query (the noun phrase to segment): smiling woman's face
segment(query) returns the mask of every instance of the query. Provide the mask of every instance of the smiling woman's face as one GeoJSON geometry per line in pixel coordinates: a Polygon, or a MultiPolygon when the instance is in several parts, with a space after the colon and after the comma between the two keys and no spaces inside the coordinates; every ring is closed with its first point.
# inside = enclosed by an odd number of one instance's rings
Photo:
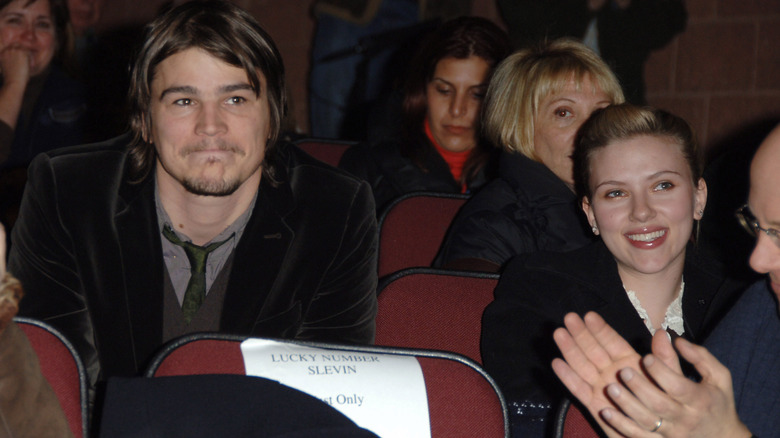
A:
{"type": "Polygon", "coordinates": [[[15,0],[0,11],[0,47],[17,46],[29,52],[30,68],[30,75],[35,76],[47,68],[54,56],[56,49],[56,29],[51,13],[49,0],[38,0],[25,6],[27,0],[15,0]]]}
{"type": "Polygon", "coordinates": [[[450,57],[444,58],[438,62],[432,79],[426,87],[427,109],[427,118],[434,138],[441,147],[452,152],[461,152],[469,150],[476,146],[479,132],[479,119],[482,102],[487,86],[486,81],[490,66],[484,59],[475,56],[463,59],[450,57]]]}
{"type": "Polygon", "coordinates": [[[680,148],[671,138],[643,135],[631,139],[615,141],[602,148],[593,151],[590,161],[591,174],[590,179],[591,199],[584,199],[583,208],[591,225],[596,227],[604,242],[617,261],[619,271],[646,274],[654,274],[670,269],[682,269],[686,245],[690,239],[694,220],[700,219],[706,202],[706,185],[702,178],[694,186],[690,167],[680,148]]]}

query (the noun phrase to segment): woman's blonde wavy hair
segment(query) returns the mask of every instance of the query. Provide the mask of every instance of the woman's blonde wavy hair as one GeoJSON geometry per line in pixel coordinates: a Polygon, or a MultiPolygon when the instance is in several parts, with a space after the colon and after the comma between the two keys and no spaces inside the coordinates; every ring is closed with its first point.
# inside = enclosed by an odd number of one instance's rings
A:
{"type": "Polygon", "coordinates": [[[498,65],[488,88],[484,104],[484,114],[483,127],[485,136],[495,144],[500,145],[507,151],[513,153],[520,153],[531,159],[539,161],[534,152],[534,127],[540,103],[547,97],[564,89],[573,78],[578,89],[587,79],[606,93],[612,103],[623,103],[624,96],[620,85],[615,75],[607,65],[597,54],[581,43],[570,39],[559,39],[549,42],[542,42],[537,46],[521,50],[511,55],[498,65]]]}

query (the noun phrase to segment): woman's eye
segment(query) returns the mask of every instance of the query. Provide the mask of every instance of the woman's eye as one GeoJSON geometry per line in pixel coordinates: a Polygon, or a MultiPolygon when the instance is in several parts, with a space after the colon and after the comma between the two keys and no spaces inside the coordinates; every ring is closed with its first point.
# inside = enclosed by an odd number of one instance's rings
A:
{"type": "Polygon", "coordinates": [[[605,196],[607,198],[615,198],[623,196],[624,192],[621,190],[611,190],[607,192],[606,191],[605,196]]]}
{"type": "Polygon", "coordinates": [[[669,190],[675,186],[672,183],[667,181],[664,181],[659,183],[655,186],[654,190],[659,191],[669,190]]]}
{"type": "Polygon", "coordinates": [[[52,23],[49,21],[40,21],[36,23],[36,27],[40,29],[48,30],[52,28],[52,23]]]}
{"type": "Polygon", "coordinates": [[[564,118],[568,117],[572,115],[571,111],[565,108],[559,108],[555,110],[555,114],[557,117],[564,118]]]}

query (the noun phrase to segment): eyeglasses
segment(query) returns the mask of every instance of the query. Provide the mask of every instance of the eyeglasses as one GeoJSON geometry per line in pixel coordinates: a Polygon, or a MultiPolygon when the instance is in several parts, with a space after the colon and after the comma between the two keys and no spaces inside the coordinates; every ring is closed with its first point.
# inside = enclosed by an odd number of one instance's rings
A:
{"type": "Polygon", "coordinates": [[[735,214],[740,223],[747,232],[756,238],[759,231],[765,233],[776,246],[780,248],[780,230],[772,228],[763,228],[759,225],[757,220],[750,210],[747,204],[738,209],[735,214]]]}

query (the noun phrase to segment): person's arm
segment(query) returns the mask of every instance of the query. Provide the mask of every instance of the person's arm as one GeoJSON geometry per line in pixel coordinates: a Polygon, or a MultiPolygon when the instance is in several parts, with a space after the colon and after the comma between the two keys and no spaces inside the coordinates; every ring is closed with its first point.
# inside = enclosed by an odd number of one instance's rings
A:
{"type": "Polygon", "coordinates": [[[29,51],[16,46],[4,46],[0,51],[0,72],[2,72],[2,85],[0,85],[0,120],[13,128],[16,124],[21,108],[25,90],[29,79],[29,51]]]}
{"type": "Polygon", "coordinates": [[[557,359],[553,363],[553,369],[564,384],[588,409],[608,436],[651,437],[655,436],[676,437],[749,437],[750,433],[737,417],[728,370],[704,349],[680,338],[676,342],[681,355],[695,366],[703,378],[702,383],[694,383],[681,374],[678,358],[665,333],[660,330],[653,339],[653,354],[642,359],[619,334],[606,324],[600,316],[590,311],[584,322],[572,314],[566,316],[566,328],[557,329],[555,339],[564,356],[564,360],[557,359]],[[645,376],[645,371],[659,387],[645,376]]]}
{"type": "Polygon", "coordinates": [[[341,230],[342,241],[330,267],[305,317],[301,331],[296,338],[351,343],[373,343],[375,334],[375,321],[377,309],[377,299],[376,295],[377,275],[378,234],[374,203],[368,183],[361,182],[352,200],[346,222],[341,230]]]}
{"type": "MultiPolygon", "coordinates": [[[[0,52],[0,74],[2,74],[2,81],[0,85],[0,163],[4,162],[10,155],[14,136],[15,127],[20,113],[27,84],[29,80],[29,52],[17,47],[1,47],[0,52]]],[[[1,41],[0,46],[4,46],[1,41]]]]}

